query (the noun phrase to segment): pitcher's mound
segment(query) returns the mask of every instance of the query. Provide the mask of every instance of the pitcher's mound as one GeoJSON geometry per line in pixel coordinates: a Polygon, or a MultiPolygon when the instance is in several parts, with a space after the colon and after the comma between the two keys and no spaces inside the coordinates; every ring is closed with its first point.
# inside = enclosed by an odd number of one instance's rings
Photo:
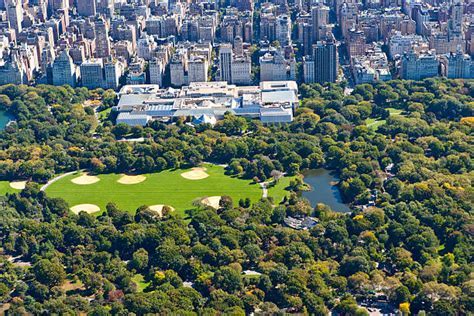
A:
{"type": "Polygon", "coordinates": [[[140,175],[124,175],[118,180],[117,181],[118,183],[130,185],[131,184],[137,184],[142,182],[146,180],[146,176],[140,175]]]}
{"type": "Polygon", "coordinates": [[[191,171],[188,171],[181,174],[181,176],[185,178],[185,179],[194,180],[198,180],[206,178],[210,175],[205,172],[207,168],[197,167],[196,168],[192,168],[191,171]]]}
{"type": "Polygon", "coordinates": [[[17,190],[21,190],[25,189],[27,181],[13,181],[9,183],[10,187],[17,190]]]}
{"type": "Polygon", "coordinates": [[[70,208],[73,213],[78,214],[79,214],[79,212],[83,211],[90,214],[93,213],[100,211],[100,209],[97,205],[91,204],[79,204],[81,205],[76,205],[70,208]]]}
{"type": "Polygon", "coordinates": [[[84,174],[71,180],[72,183],[80,185],[88,185],[93,184],[100,181],[100,178],[96,177],[98,176],[93,176],[86,174],[84,174]]]}
{"type": "Polygon", "coordinates": [[[155,212],[161,217],[163,216],[163,214],[162,212],[164,207],[166,206],[172,210],[170,211],[174,211],[175,209],[173,207],[165,205],[159,204],[157,205],[155,205],[149,206],[149,209],[155,212]]]}
{"type": "Polygon", "coordinates": [[[207,197],[201,200],[202,203],[215,209],[219,209],[219,203],[221,199],[221,196],[210,196],[212,197],[207,197]]]}

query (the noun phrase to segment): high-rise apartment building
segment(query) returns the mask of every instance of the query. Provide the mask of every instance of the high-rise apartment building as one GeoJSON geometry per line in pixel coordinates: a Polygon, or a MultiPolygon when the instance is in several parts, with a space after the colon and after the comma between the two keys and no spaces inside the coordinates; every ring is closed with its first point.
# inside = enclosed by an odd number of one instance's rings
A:
{"type": "Polygon", "coordinates": [[[22,1],[20,0],[6,0],[5,3],[7,15],[7,18],[9,22],[11,28],[15,29],[17,36],[22,30],[23,14],[22,1]]]}
{"type": "Polygon", "coordinates": [[[188,84],[192,82],[204,82],[208,81],[208,63],[207,59],[201,56],[191,56],[188,62],[188,84]]]}
{"type": "Polygon", "coordinates": [[[275,32],[276,36],[275,39],[279,42],[281,46],[286,46],[291,44],[291,18],[286,15],[282,15],[277,17],[275,28],[275,32]]]}
{"type": "Polygon", "coordinates": [[[165,68],[161,59],[157,58],[154,58],[149,61],[149,74],[150,84],[156,84],[162,87],[163,83],[163,77],[165,70],[165,68]]]}
{"type": "Polygon", "coordinates": [[[120,85],[120,79],[123,73],[123,67],[121,63],[114,59],[109,58],[109,59],[105,61],[104,66],[104,88],[116,90],[120,85]]]}
{"type": "Polygon", "coordinates": [[[77,82],[77,70],[74,64],[72,59],[69,55],[68,50],[63,50],[55,60],[52,66],[52,81],[53,85],[61,86],[62,85],[70,85],[71,87],[75,87],[77,82]]]}
{"type": "Polygon", "coordinates": [[[219,61],[220,73],[220,77],[222,81],[227,81],[228,83],[232,83],[232,65],[233,55],[232,46],[229,44],[221,44],[219,50],[219,61]]]}
{"type": "Polygon", "coordinates": [[[252,83],[251,70],[251,61],[249,57],[245,55],[241,56],[237,56],[232,60],[231,67],[231,83],[238,85],[249,85],[252,83]]]}
{"type": "Polygon", "coordinates": [[[315,43],[320,40],[322,40],[323,35],[322,32],[325,32],[326,28],[325,28],[328,23],[329,17],[329,7],[319,4],[311,8],[312,33],[312,42],[315,43]]]}
{"type": "Polygon", "coordinates": [[[469,55],[463,54],[461,51],[456,53],[451,53],[446,56],[445,61],[445,66],[446,68],[445,73],[447,78],[453,79],[460,78],[467,79],[474,78],[474,73],[470,70],[473,70],[473,63],[469,55]]]}
{"type": "Polygon", "coordinates": [[[108,26],[106,22],[103,18],[99,18],[95,23],[95,39],[96,49],[95,56],[98,58],[105,58],[111,56],[111,46],[109,37],[108,26]]]}
{"type": "Polygon", "coordinates": [[[101,59],[95,60],[88,60],[82,63],[80,67],[82,86],[92,89],[99,88],[104,86],[104,70],[103,63],[101,59]]]}
{"type": "Polygon", "coordinates": [[[460,1],[455,1],[455,2],[451,7],[450,27],[452,32],[458,34],[462,33],[463,27],[463,9],[464,11],[463,3],[460,1]]]}
{"type": "Polygon", "coordinates": [[[438,76],[439,72],[439,63],[438,59],[436,55],[433,51],[429,51],[431,52],[415,53],[416,52],[405,53],[402,58],[401,65],[401,78],[409,80],[422,80],[426,78],[438,76]]]}
{"type": "Polygon", "coordinates": [[[94,16],[97,14],[96,1],[97,0],[77,0],[77,13],[80,15],[87,17],[94,16]]]}
{"type": "MultiPolygon", "coordinates": [[[[311,61],[309,65],[313,64],[314,70],[308,68],[311,66],[307,66],[304,68],[308,73],[315,74],[310,76],[305,74],[305,78],[312,81],[306,81],[309,82],[324,83],[329,82],[333,82],[337,81],[338,69],[337,48],[335,42],[332,40],[325,42],[319,41],[313,48],[313,55],[311,61]]],[[[305,61],[306,63],[309,61],[305,61]]]]}
{"type": "Polygon", "coordinates": [[[296,80],[296,62],[294,58],[289,59],[285,59],[283,55],[279,50],[273,55],[268,53],[263,56],[259,58],[260,70],[260,81],[275,81],[296,80]]]}

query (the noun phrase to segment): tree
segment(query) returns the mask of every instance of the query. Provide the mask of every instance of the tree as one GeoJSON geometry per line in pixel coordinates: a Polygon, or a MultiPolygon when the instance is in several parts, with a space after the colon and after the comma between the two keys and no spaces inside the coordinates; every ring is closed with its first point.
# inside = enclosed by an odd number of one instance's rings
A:
{"type": "Polygon", "coordinates": [[[112,130],[112,132],[115,136],[118,139],[122,138],[130,133],[131,129],[128,124],[122,123],[118,123],[112,130]]]}
{"type": "Polygon", "coordinates": [[[213,278],[213,282],[217,288],[220,288],[227,292],[231,293],[235,293],[243,288],[243,283],[242,278],[239,272],[229,267],[221,267],[215,274],[213,278]]]}
{"type": "Polygon", "coordinates": [[[358,272],[362,272],[369,273],[370,269],[370,264],[368,260],[364,257],[360,256],[345,256],[341,263],[340,269],[340,273],[345,276],[348,276],[354,274],[358,272]]]}
{"type": "Polygon", "coordinates": [[[141,248],[139,249],[133,253],[132,259],[130,262],[130,266],[138,271],[142,271],[147,268],[149,259],[148,257],[148,253],[145,249],[141,248]]]}
{"type": "Polygon", "coordinates": [[[405,302],[410,302],[411,300],[411,294],[408,288],[407,287],[402,285],[395,289],[395,291],[391,294],[390,299],[395,305],[399,305],[405,302]]]}
{"type": "Polygon", "coordinates": [[[452,316],[457,315],[456,309],[455,306],[453,306],[452,302],[445,300],[437,300],[433,305],[433,309],[430,313],[430,315],[437,316],[452,316]]]}
{"type": "Polygon", "coordinates": [[[231,209],[233,206],[233,201],[231,197],[226,195],[220,197],[222,198],[219,201],[219,207],[225,209],[231,209]]]}
{"type": "Polygon", "coordinates": [[[258,263],[260,258],[263,254],[263,253],[259,246],[255,244],[248,244],[243,247],[243,250],[247,256],[248,259],[252,265],[256,264],[258,263]]]}
{"type": "Polygon", "coordinates": [[[37,280],[42,283],[48,286],[56,286],[62,284],[66,276],[66,274],[63,267],[60,263],[51,261],[48,259],[42,259],[35,263],[33,267],[33,271],[37,280]]]}

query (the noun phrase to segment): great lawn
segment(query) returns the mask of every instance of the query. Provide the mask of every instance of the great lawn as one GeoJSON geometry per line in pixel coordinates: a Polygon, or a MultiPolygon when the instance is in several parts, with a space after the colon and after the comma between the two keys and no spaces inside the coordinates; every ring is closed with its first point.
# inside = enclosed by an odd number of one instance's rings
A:
{"type": "MultiPolygon", "coordinates": [[[[386,123],[386,121],[387,120],[383,119],[370,118],[366,120],[366,126],[375,131],[376,130],[382,125],[386,123]]],[[[395,116],[399,115],[403,116],[403,110],[392,108],[387,108],[390,114],[390,116],[395,116]]]]}
{"type": "MultiPolygon", "coordinates": [[[[100,207],[101,211],[105,210],[106,204],[110,202],[116,203],[118,207],[132,213],[139,207],[143,205],[149,206],[158,204],[171,205],[179,214],[184,215],[185,210],[194,208],[193,201],[212,196],[230,195],[236,206],[240,199],[250,198],[252,202],[258,201],[262,196],[262,190],[260,186],[247,179],[242,179],[225,175],[223,167],[209,164],[204,164],[209,177],[199,180],[191,180],[183,178],[181,174],[191,169],[168,170],[156,173],[145,174],[146,180],[137,184],[121,184],[116,181],[123,175],[117,174],[99,174],[100,181],[93,184],[83,185],[73,184],[71,180],[81,175],[80,173],[67,176],[52,184],[46,190],[47,195],[51,197],[60,197],[66,200],[70,206],[81,204],[94,204],[100,207]]],[[[278,184],[269,190],[269,197],[274,197],[277,204],[285,195],[289,179],[280,179],[278,184]]]]}

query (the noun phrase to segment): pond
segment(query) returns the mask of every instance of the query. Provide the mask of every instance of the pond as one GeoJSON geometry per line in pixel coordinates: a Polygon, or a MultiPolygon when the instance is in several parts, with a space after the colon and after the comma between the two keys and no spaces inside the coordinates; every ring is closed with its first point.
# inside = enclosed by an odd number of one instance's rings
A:
{"type": "Polygon", "coordinates": [[[0,111],[0,130],[3,130],[6,126],[11,120],[11,118],[6,112],[2,111],[0,111]]]}
{"type": "Polygon", "coordinates": [[[322,203],[330,207],[334,211],[345,213],[351,211],[347,204],[343,203],[341,195],[336,185],[339,180],[331,171],[322,168],[305,171],[303,174],[304,176],[304,182],[312,188],[308,191],[303,191],[302,196],[310,201],[311,204],[314,208],[318,203],[322,203]]]}

